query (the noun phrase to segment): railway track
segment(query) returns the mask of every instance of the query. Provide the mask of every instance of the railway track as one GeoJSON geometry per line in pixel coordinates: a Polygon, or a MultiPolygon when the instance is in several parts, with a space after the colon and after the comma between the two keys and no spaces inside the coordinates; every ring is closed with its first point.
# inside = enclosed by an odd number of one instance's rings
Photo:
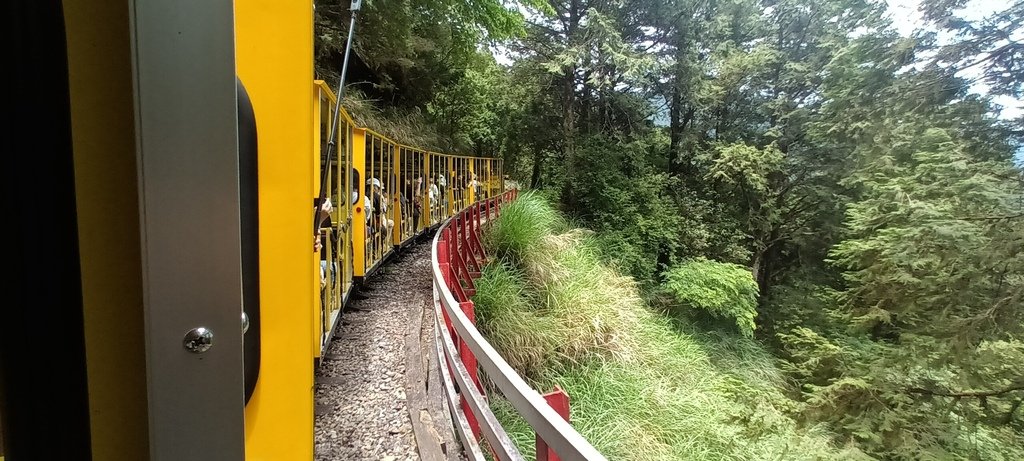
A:
{"type": "Polygon", "coordinates": [[[401,256],[384,267],[365,292],[366,299],[353,300],[343,313],[342,322],[320,368],[316,370],[315,406],[315,460],[455,460],[464,458],[455,442],[449,413],[443,410],[440,385],[433,372],[437,362],[433,352],[432,290],[430,267],[430,244],[421,243],[409,247],[401,256]]]}

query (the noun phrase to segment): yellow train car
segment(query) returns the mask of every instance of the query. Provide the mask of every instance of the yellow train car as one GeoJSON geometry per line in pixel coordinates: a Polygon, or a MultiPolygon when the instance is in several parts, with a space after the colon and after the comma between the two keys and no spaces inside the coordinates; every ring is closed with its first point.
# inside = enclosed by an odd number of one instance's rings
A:
{"type": "Polygon", "coordinates": [[[313,3],[260,0],[133,0],[114,2],[24,0],[5,11],[7,43],[14,45],[12,98],[5,106],[10,154],[25,165],[6,169],[5,209],[17,230],[11,263],[22,270],[11,281],[11,296],[32,300],[3,311],[0,356],[0,460],[46,459],[143,460],[301,460],[314,458],[314,369],[332,339],[348,300],[392,256],[472,202],[501,193],[501,161],[445,154],[409,146],[357,124],[340,108],[335,93],[313,74],[313,3]],[[322,190],[333,207],[322,225],[311,227],[322,190]]]}

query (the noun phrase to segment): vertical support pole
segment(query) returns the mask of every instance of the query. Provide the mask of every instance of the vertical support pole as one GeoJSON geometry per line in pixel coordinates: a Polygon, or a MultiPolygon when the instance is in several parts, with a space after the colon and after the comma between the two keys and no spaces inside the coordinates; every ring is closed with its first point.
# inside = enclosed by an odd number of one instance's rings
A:
{"type": "MultiPolygon", "coordinates": [[[[323,106],[326,101],[330,105],[330,101],[321,87],[314,85],[313,109],[313,122],[310,128],[313,134],[313,150],[309,158],[313,167],[314,177],[319,178],[322,174],[320,169],[323,158],[323,152],[321,152],[321,129],[324,122],[322,118],[324,114],[323,106]]],[[[313,349],[315,357],[320,357],[324,332],[329,319],[328,309],[324,300],[320,295],[320,288],[319,279],[315,279],[310,285],[313,300],[312,319],[312,337],[313,349]]],[[[314,273],[319,273],[320,269],[319,252],[311,253],[310,258],[314,273]]],[[[320,252],[330,252],[329,238],[325,239],[322,232],[317,228],[316,233],[321,235],[321,242],[326,245],[321,247],[320,252]]],[[[312,188],[312,196],[317,197],[319,185],[314,182],[310,184],[312,188]]],[[[333,110],[329,110],[327,116],[329,117],[333,110]]]]}
{"type": "Polygon", "coordinates": [[[449,156],[445,157],[445,167],[444,172],[446,180],[445,197],[446,216],[452,216],[457,212],[455,201],[454,190],[457,185],[456,182],[456,176],[454,173],[454,158],[449,156]]]}
{"type": "MultiPolygon", "coordinates": [[[[466,251],[469,249],[468,238],[468,227],[470,222],[467,218],[469,217],[469,208],[460,213],[460,221],[459,226],[460,230],[459,247],[460,254],[467,263],[467,269],[470,264],[472,255],[470,251],[466,251]]],[[[472,262],[472,266],[475,267],[477,262],[473,258],[472,262]]]]}
{"type": "Polygon", "coordinates": [[[465,184],[466,190],[467,204],[473,204],[478,198],[476,197],[474,184],[477,180],[474,165],[474,160],[466,157],[465,161],[467,165],[467,176],[465,184]]]}
{"type": "Polygon", "coordinates": [[[451,224],[447,227],[454,233],[450,237],[450,249],[449,258],[454,259],[454,254],[459,254],[461,241],[460,223],[461,217],[461,213],[457,213],[452,219],[451,224]]]}
{"type": "Polygon", "coordinates": [[[435,154],[429,151],[424,153],[423,190],[423,206],[422,214],[426,217],[424,223],[424,228],[430,228],[433,224],[435,199],[430,199],[430,177],[435,174],[435,169],[433,163],[435,154]]]}
{"type": "Polygon", "coordinates": [[[430,227],[429,206],[427,199],[428,189],[429,189],[428,180],[429,175],[428,168],[429,157],[427,153],[423,151],[418,151],[414,154],[418,156],[420,166],[418,180],[421,179],[422,181],[419,185],[418,196],[421,204],[420,223],[420,228],[425,229],[430,227]]]}
{"type": "MultiPolygon", "coordinates": [[[[569,397],[566,392],[556,385],[553,391],[542,396],[553,409],[568,422],[570,421],[569,404],[569,397]]],[[[538,436],[536,436],[536,457],[537,461],[560,461],[560,459],[554,451],[538,436]]]]}
{"type": "Polygon", "coordinates": [[[367,231],[367,216],[368,210],[364,209],[365,188],[361,185],[367,180],[365,129],[354,129],[352,133],[352,166],[358,175],[359,183],[354,185],[358,188],[359,193],[352,216],[352,242],[359,242],[352,247],[353,257],[353,271],[355,276],[360,277],[365,276],[367,267],[366,262],[368,258],[366,243],[369,238],[367,231]]]}
{"type": "Polygon", "coordinates": [[[392,202],[391,212],[394,225],[392,231],[392,245],[396,246],[400,245],[403,239],[402,230],[404,226],[403,217],[403,211],[399,197],[404,188],[402,186],[404,179],[402,170],[401,153],[401,149],[396,147],[393,143],[389,143],[388,149],[392,158],[392,173],[388,180],[392,202]]]}

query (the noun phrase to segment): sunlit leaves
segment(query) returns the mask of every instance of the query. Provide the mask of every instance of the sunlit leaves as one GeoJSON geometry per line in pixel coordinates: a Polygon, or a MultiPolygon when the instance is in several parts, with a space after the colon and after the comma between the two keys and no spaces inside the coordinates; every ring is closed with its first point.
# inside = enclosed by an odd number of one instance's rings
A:
{"type": "Polygon", "coordinates": [[[734,321],[738,330],[747,337],[751,337],[756,327],[755,323],[758,288],[748,267],[735,264],[718,262],[700,258],[684,262],[668,270],[662,287],[669,293],[684,307],[706,311],[712,315],[734,321]]]}

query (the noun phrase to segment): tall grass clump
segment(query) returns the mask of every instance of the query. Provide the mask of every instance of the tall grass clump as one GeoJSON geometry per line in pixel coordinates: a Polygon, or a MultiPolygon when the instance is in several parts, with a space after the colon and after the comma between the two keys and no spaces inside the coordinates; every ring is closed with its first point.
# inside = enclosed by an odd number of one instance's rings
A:
{"type": "Polygon", "coordinates": [[[507,264],[499,262],[485,267],[476,283],[477,290],[474,298],[477,326],[506,361],[522,375],[528,377],[537,376],[554,357],[559,340],[555,320],[535,307],[539,305],[531,292],[526,289],[522,273],[507,264]]]}
{"type": "MultiPolygon", "coordinates": [[[[658,314],[645,304],[635,281],[604,263],[597,241],[589,231],[565,228],[565,222],[543,198],[527,193],[502,210],[501,216],[490,223],[485,242],[496,256],[476,282],[477,326],[513,367],[530,380],[539,392],[549,391],[557,384],[570,395],[572,425],[608,459],[643,460],[817,460],[854,459],[858,455],[834,448],[822,428],[800,428],[787,412],[792,403],[783,392],[786,386],[771,357],[755,341],[730,331],[708,333],[680,319],[658,314]]],[[[527,458],[533,459],[534,435],[506,400],[492,392],[491,403],[496,415],[527,458]]]]}
{"type": "Polygon", "coordinates": [[[557,320],[560,343],[558,351],[561,366],[578,363],[589,357],[613,358],[626,360],[635,353],[638,346],[635,337],[640,318],[645,313],[638,289],[632,278],[622,276],[601,263],[600,257],[590,234],[577,230],[549,235],[537,242],[537,249],[523,263],[528,282],[536,291],[546,312],[557,320]]]}
{"type": "Polygon", "coordinates": [[[498,219],[491,223],[484,241],[498,257],[516,265],[524,259],[529,252],[537,250],[536,243],[551,234],[566,229],[565,219],[545,200],[537,192],[529,191],[520,194],[517,200],[504,206],[498,219]]]}

